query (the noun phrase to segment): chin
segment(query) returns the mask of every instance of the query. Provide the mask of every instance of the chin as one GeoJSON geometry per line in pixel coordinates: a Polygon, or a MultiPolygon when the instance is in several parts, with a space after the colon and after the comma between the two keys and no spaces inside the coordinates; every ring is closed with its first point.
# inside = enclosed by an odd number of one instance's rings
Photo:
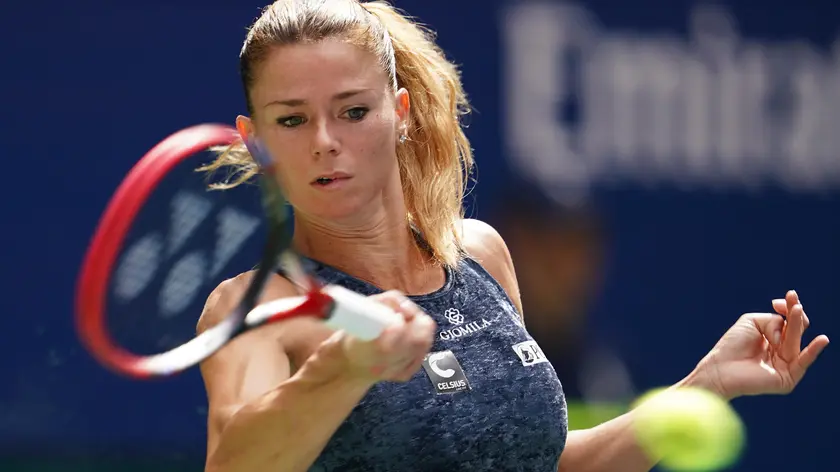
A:
{"type": "Polygon", "coordinates": [[[351,222],[367,212],[364,211],[371,207],[371,202],[367,199],[360,198],[358,195],[337,194],[327,198],[319,198],[317,202],[311,202],[308,213],[316,218],[338,223],[341,222],[351,222]]]}
{"type": "Polygon", "coordinates": [[[354,185],[328,192],[320,191],[299,195],[304,198],[296,202],[303,205],[296,205],[302,212],[316,219],[345,224],[365,224],[373,215],[382,212],[385,208],[389,193],[402,192],[398,185],[396,190],[389,192],[387,188],[378,188],[367,182],[358,181],[354,185]]]}
{"type": "Polygon", "coordinates": [[[313,212],[313,216],[333,222],[348,222],[359,216],[361,208],[360,207],[346,204],[346,202],[342,202],[322,207],[313,212]]]}

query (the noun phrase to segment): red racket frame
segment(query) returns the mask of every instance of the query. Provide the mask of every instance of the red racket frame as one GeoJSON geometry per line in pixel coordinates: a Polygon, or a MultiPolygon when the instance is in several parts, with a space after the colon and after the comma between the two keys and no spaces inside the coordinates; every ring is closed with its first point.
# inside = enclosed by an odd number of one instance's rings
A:
{"type": "Polygon", "coordinates": [[[237,131],[229,126],[218,124],[203,124],[184,129],[169,136],[153,148],[131,169],[110,200],[93,237],[85,256],[78,281],[76,305],[76,328],[84,345],[94,357],[108,367],[140,378],[150,376],[149,372],[139,368],[139,363],[146,358],[129,352],[113,342],[107,330],[105,307],[109,283],[117,257],[134,219],[155,188],[173,168],[196,154],[215,146],[229,145],[239,138],[237,131]]]}

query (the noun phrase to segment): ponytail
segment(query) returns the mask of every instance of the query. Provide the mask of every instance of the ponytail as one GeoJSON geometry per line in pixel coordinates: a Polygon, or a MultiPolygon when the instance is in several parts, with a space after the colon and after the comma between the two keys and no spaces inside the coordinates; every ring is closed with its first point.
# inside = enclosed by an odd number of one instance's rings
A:
{"type": "Polygon", "coordinates": [[[464,215],[463,198],[467,188],[467,182],[474,163],[470,144],[461,126],[461,118],[469,112],[469,104],[456,66],[447,60],[444,54],[434,41],[434,34],[382,1],[362,3],[363,7],[379,19],[389,34],[393,45],[397,84],[409,92],[411,108],[408,130],[408,140],[397,148],[403,190],[408,208],[410,222],[417,228],[431,249],[436,259],[447,265],[454,266],[462,256],[462,246],[457,227],[464,215]]]}

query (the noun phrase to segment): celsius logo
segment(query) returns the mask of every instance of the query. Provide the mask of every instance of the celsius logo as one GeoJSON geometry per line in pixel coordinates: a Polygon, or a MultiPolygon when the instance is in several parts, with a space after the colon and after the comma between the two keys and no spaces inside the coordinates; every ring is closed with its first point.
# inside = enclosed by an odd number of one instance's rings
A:
{"type": "Polygon", "coordinates": [[[481,320],[469,322],[465,324],[465,316],[456,308],[451,308],[444,311],[444,316],[450,324],[455,325],[455,327],[447,330],[442,330],[439,335],[441,340],[451,340],[460,338],[472,334],[485,328],[491,325],[491,322],[483,318],[481,320]]]}
{"type": "Polygon", "coordinates": [[[451,377],[455,374],[455,370],[448,368],[441,368],[437,364],[448,357],[446,352],[439,352],[433,354],[429,356],[428,361],[429,365],[433,372],[442,377],[447,379],[451,377]]]}
{"type": "Polygon", "coordinates": [[[428,376],[434,389],[437,394],[451,394],[471,389],[463,369],[454,354],[451,350],[444,351],[429,353],[424,359],[422,365],[428,376]]]}

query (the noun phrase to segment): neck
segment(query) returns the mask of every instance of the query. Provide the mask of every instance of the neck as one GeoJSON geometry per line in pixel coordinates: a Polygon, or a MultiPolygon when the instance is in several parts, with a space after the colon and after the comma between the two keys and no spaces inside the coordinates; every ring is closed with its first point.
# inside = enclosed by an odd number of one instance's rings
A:
{"type": "Polygon", "coordinates": [[[385,290],[398,290],[409,295],[429,293],[442,285],[443,273],[439,266],[433,262],[425,250],[420,247],[403,213],[400,217],[389,217],[386,213],[370,219],[365,224],[341,227],[329,226],[295,216],[294,244],[298,251],[308,257],[333,267],[385,290]]]}

